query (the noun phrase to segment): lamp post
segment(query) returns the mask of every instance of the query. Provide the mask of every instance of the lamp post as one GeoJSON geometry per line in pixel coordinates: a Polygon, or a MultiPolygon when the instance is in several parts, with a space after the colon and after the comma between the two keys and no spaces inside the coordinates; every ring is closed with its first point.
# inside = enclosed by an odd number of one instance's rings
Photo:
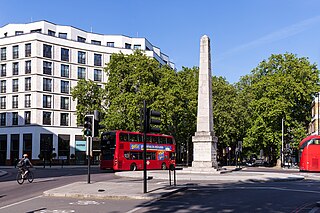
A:
{"type": "Polygon", "coordinates": [[[281,151],[281,165],[283,168],[284,162],[283,154],[284,150],[284,120],[282,117],[282,136],[281,151]]]}

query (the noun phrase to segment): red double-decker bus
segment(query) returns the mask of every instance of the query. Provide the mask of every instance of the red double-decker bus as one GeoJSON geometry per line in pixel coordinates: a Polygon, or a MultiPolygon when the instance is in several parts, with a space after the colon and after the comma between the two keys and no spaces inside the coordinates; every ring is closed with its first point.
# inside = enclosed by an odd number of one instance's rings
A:
{"type": "MultiPolygon", "coordinates": [[[[144,147],[143,140],[143,134],[139,132],[133,132],[118,130],[115,131],[105,132],[101,134],[101,146],[100,165],[100,169],[125,170],[143,170],[144,165],[143,158],[143,151],[144,147]]],[[[146,140],[148,141],[146,145],[147,149],[146,157],[147,169],[166,169],[170,168],[175,167],[175,142],[173,137],[168,135],[156,134],[147,134],[146,140]]]]}
{"type": "Polygon", "coordinates": [[[311,135],[302,140],[299,145],[299,156],[300,160],[299,167],[300,171],[320,172],[320,136],[318,135],[311,135]]]}

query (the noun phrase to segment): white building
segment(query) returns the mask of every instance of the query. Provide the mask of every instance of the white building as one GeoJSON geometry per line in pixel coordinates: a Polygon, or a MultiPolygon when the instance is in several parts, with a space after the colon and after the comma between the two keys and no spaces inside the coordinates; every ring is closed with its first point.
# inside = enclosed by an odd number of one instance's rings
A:
{"type": "MultiPolygon", "coordinates": [[[[174,64],[169,61],[169,57],[161,52],[159,48],[155,47],[146,38],[135,38],[119,35],[104,35],[88,32],[69,26],[63,26],[44,21],[25,24],[9,24],[0,28],[0,165],[11,165],[16,158],[20,158],[23,153],[28,153],[30,158],[36,161],[39,154],[49,150],[56,153],[57,157],[65,156],[69,159],[71,154],[75,154],[77,163],[83,163],[85,158],[85,140],[82,136],[82,128],[76,125],[76,102],[71,99],[70,89],[76,85],[79,79],[91,79],[98,83],[107,81],[103,68],[104,64],[109,62],[112,53],[118,53],[131,54],[135,48],[145,50],[146,55],[154,58],[162,64],[167,64],[174,69],[174,64]]],[[[98,151],[95,157],[97,159],[98,151]]]]}

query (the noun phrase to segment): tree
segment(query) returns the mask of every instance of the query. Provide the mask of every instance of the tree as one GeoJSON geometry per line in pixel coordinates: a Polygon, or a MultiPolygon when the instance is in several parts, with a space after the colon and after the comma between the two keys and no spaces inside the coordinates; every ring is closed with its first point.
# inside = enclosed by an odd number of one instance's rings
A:
{"type": "Polygon", "coordinates": [[[142,51],[136,51],[130,55],[125,55],[122,53],[112,55],[110,60],[105,69],[108,76],[108,81],[105,86],[107,106],[106,111],[107,116],[104,122],[108,129],[123,129],[131,131],[137,131],[141,130],[140,125],[140,110],[142,107],[143,100],[146,100],[148,107],[161,112],[162,116],[161,120],[163,120],[161,128],[163,132],[168,132],[168,124],[172,123],[171,120],[171,113],[175,103],[174,88],[176,72],[167,66],[162,66],[154,59],[147,56],[142,51]]]}
{"type": "Polygon", "coordinates": [[[77,100],[76,112],[77,114],[77,124],[83,124],[85,114],[91,113],[95,110],[103,111],[102,105],[104,98],[104,90],[100,87],[94,82],[90,80],[88,81],[82,79],[80,80],[79,80],[77,85],[71,89],[71,93],[72,97],[73,100],[77,100]]]}
{"type": "Polygon", "coordinates": [[[294,139],[293,143],[297,145],[300,140],[306,136],[306,131],[311,118],[310,115],[311,104],[315,93],[319,90],[319,71],[315,64],[311,64],[305,57],[299,58],[293,54],[286,53],[286,54],[273,55],[267,60],[262,61],[252,72],[250,75],[243,77],[238,85],[241,90],[242,95],[251,101],[247,105],[250,116],[250,127],[247,132],[247,136],[244,140],[244,146],[248,147],[257,152],[262,149],[267,153],[275,157],[279,156],[279,150],[281,146],[281,136],[282,134],[281,121],[284,117],[286,128],[292,129],[291,133],[294,139]]]}

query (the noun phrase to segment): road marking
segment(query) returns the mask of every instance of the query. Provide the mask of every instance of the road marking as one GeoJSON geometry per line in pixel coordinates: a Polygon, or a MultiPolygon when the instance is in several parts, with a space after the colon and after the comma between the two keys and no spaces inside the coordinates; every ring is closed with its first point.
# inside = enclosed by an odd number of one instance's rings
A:
{"type": "Polygon", "coordinates": [[[0,206],[0,210],[3,209],[14,206],[19,204],[33,200],[39,198],[43,196],[41,195],[36,197],[31,198],[21,201],[11,204],[1,207],[0,206]]]}
{"type": "Polygon", "coordinates": [[[35,213],[73,213],[76,211],[74,210],[42,210],[38,211],[33,212],[35,213]]]}
{"type": "Polygon", "coordinates": [[[315,213],[320,209],[317,207],[315,207],[308,212],[310,213],[315,213]]]}
{"type": "Polygon", "coordinates": [[[100,202],[94,201],[82,201],[80,200],[75,203],[72,202],[68,204],[72,205],[97,205],[104,204],[104,202],[98,203],[100,202]]]}

